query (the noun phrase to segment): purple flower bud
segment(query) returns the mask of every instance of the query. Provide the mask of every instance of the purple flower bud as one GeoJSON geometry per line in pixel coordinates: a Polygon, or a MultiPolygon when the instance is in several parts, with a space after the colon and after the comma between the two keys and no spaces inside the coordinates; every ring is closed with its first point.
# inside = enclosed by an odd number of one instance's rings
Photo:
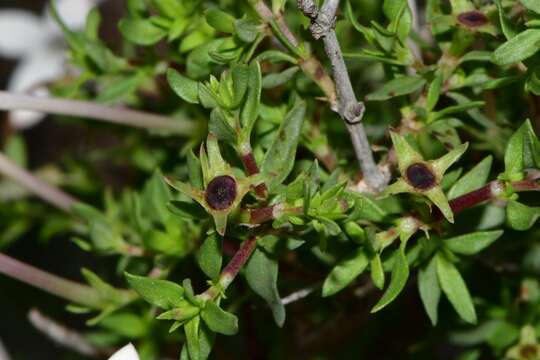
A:
{"type": "Polygon", "coordinates": [[[436,178],[432,171],[424,164],[420,163],[416,163],[409,166],[406,170],[406,177],[408,182],[415,188],[422,190],[427,190],[431,188],[436,185],[436,178]]]}
{"type": "Polygon", "coordinates": [[[205,194],[206,201],[210,207],[216,210],[223,210],[229,208],[236,198],[237,192],[237,185],[235,179],[230,176],[225,175],[223,176],[218,176],[211,180],[206,189],[205,194]]]}
{"type": "Polygon", "coordinates": [[[477,27],[482,26],[488,23],[489,19],[482,12],[476,11],[468,11],[470,12],[466,12],[459,14],[457,18],[460,23],[468,27],[477,27]]]}

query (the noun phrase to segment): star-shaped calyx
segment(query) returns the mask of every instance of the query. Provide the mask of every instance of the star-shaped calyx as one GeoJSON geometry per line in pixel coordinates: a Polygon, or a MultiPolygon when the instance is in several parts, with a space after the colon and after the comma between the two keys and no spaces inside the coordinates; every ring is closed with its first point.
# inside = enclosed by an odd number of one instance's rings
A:
{"type": "Polygon", "coordinates": [[[440,185],[444,174],[449,167],[461,157],[468,147],[468,143],[462,144],[438,159],[434,160],[425,161],[421,155],[410,145],[404,137],[395,132],[391,132],[391,136],[397,158],[401,176],[397,181],[386,188],[380,195],[384,197],[393,194],[408,192],[426,196],[441,212],[449,222],[454,223],[453,213],[446,197],[440,185]]]}
{"type": "Polygon", "coordinates": [[[197,202],[213,217],[217,232],[224,236],[229,215],[238,208],[242,199],[252,187],[257,185],[263,182],[261,174],[239,179],[235,176],[229,164],[222,158],[217,139],[214,135],[209,133],[206,143],[206,147],[201,146],[199,159],[201,167],[203,185],[202,189],[180,181],[169,178],[166,178],[167,183],[174,188],[197,202]]]}

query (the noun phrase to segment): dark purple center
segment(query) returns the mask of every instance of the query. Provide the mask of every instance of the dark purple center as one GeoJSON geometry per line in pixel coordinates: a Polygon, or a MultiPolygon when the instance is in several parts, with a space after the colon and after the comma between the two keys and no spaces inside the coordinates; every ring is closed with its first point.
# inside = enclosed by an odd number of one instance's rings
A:
{"type": "Polygon", "coordinates": [[[482,13],[478,11],[468,11],[470,12],[466,12],[459,14],[457,18],[460,23],[468,27],[478,27],[484,25],[489,22],[489,19],[482,13]]]}
{"type": "Polygon", "coordinates": [[[224,175],[226,176],[218,176],[211,180],[206,189],[205,193],[205,197],[207,202],[213,209],[217,210],[221,210],[229,208],[234,201],[236,197],[237,193],[236,185],[236,181],[230,176],[224,175]]]}
{"type": "Polygon", "coordinates": [[[436,180],[435,176],[429,168],[424,164],[420,163],[416,163],[409,166],[406,171],[406,176],[409,183],[414,187],[421,190],[426,190],[432,187],[436,184],[436,180]]]}

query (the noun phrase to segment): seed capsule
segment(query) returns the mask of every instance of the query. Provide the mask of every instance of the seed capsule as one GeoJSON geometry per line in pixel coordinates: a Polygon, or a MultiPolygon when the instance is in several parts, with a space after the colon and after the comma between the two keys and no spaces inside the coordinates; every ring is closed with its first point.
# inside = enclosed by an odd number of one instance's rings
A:
{"type": "Polygon", "coordinates": [[[211,180],[206,189],[205,194],[206,201],[210,207],[216,210],[223,210],[229,208],[235,200],[237,193],[237,185],[235,179],[227,175],[222,176],[218,176],[211,180]]]}
{"type": "Polygon", "coordinates": [[[459,14],[457,18],[460,23],[468,27],[477,27],[482,26],[488,23],[489,19],[482,13],[478,11],[468,11],[470,12],[466,12],[459,14]]]}
{"type": "Polygon", "coordinates": [[[432,171],[424,164],[420,163],[416,163],[409,166],[406,170],[406,176],[409,183],[414,187],[420,190],[426,190],[431,188],[436,185],[436,178],[432,171]]]}

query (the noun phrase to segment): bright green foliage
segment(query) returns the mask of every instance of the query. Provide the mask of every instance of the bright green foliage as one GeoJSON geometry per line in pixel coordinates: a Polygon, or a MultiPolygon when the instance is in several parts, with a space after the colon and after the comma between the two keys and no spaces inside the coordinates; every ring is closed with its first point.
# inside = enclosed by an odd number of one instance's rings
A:
{"type": "MultiPolygon", "coordinates": [[[[356,0],[340,1],[335,28],[357,98],[366,100],[362,125],[342,124],[338,111],[346,114],[354,104],[342,104],[341,77],[334,74],[322,41],[312,39],[309,20],[294,3],[281,0],[252,1],[198,0],[126,0],[122,19],[113,24],[101,9],[93,9],[83,30],[70,29],[51,2],[51,11],[68,45],[69,62],[81,72],[52,82],[49,93],[58,97],[97,102],[105,106],[136,109],[190,125],[193,132],[151,131],[79,121],[84,136],[74,150],[53,158],[58,164],[34,168],[50,158],[28,135],[7,133],[2,154],[53,186],[63,187],[77,199],[64,215],[31,197],[36,188],[6,178],[0,179],[0,247],[3,251],[28,234],[40,238],[38,251],[46,251],[45,240],[59,244],[67,238],[98,261],[88,261],[96,271],[82,270],[85,283],[44,281],[43,288],[72,302],[67,310],[79,314],[91,313],[87,325],[95,327],[84,335],[104,353],[131,340],[144,360],[174,357],[186,360],[217,358],[382,358],[389,354],[394,358],[432,359],[451,346],[461,359],[535,359],[540,331],[540,225],[540,142],[537,135],[540,128],[540,2],[536,0],[454,1],[356,0]],[[363,126],[376,163],[388,182],[380,193],[373,190],[362,171],[350,139],[361,143],[363,126]],[[117,42],[99,38],[113,29],[121,37],[117,42]]],[[[46,127],[39,141],[50,142],[46,127]]]]}

